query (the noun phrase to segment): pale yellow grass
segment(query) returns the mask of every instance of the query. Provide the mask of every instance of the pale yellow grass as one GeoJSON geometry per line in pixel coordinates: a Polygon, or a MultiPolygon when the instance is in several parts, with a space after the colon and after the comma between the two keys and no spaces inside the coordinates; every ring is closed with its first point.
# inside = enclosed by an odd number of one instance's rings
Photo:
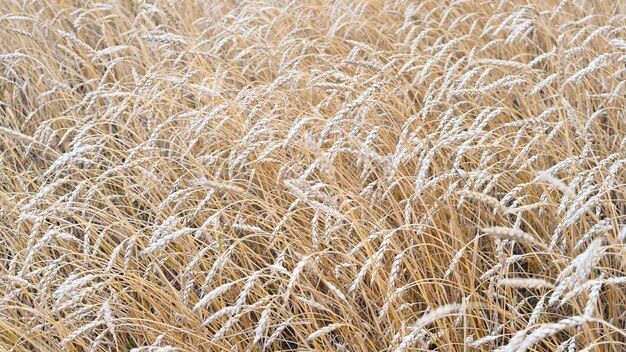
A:
{"type": "Polygon", "coordinates": [[[0,351],[265,351],[284,350],[355,351],[412,350],[469,351],[480,350],[533,351],[623,350],[626,343],[626,274],[626,2],[596,0],[336,1],[68,0],[2,0],[0,8],[0,351]]]}

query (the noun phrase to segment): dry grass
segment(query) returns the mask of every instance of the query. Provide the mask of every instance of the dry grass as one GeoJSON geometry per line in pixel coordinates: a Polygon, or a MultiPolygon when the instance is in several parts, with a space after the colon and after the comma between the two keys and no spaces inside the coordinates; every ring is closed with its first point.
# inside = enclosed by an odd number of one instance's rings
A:
{"type": "Polygon", "coordinates": [[[0,351],[194,351],[329,350],[346,351],[417,350],[468,351],[475,350],[534,351],[621,350],[626,343],[626,247],[626,1],[577,0],[339,1],[314,0],[274,1],[112,0],[99,3],[86,0],[2,0],[0,8],[0,351]]]}

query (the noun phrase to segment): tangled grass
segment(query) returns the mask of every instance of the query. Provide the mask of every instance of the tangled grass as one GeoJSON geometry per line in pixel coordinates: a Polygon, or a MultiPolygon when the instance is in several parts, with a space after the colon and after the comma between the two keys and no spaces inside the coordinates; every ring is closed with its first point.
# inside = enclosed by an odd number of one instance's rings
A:
{"type": "Polygon", "coordinates": [[[330,350],[342,351],[421,350],[579,351],[624,349],[626,342],[626,247],[626,1],[570,0],[348,1],[313,0],[273,1],[113,0],[99,3],[86,0],[2,0],[0,8],[0,349],[10,351],[213,351],[330,350]]]}

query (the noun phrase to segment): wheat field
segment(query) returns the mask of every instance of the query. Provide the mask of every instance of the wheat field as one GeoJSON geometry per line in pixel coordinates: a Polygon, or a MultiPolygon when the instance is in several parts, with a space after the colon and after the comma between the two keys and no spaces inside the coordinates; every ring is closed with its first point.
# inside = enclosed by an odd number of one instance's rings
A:
{"type": "Polygon", "coordinates": [[[0,351],[565,351],[625,351],[626,346],[626,1],[582,0],[295,0],[291,1],[117,0],[1,0],[0,9],[0,351]]]}

